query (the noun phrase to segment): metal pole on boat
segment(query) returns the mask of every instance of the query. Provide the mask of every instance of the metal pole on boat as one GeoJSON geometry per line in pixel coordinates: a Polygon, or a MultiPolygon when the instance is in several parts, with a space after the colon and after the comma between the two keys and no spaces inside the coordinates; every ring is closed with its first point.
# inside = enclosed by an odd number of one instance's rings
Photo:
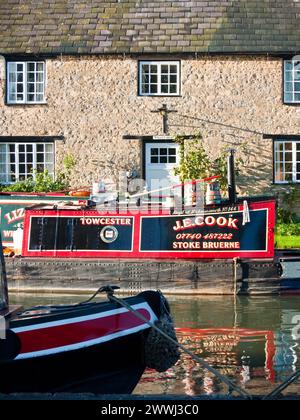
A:
{"type": "Polygon", "coordinates": [[[5,261],[3,253],[2,238],[1,231],[0,234],[0,245],[1,249],[0,262],[1,266],[0,277],[0,310],[2,310],[8,308],[9,302],[8,296],[7,277],[6,272],[5,261]]]}
{"type": "Polygon", "coordinates": [[[237,200],[236,188],[235,171],[235,161],[234,163],[235,155],[235,150],[230,148],[229,152],[227,164],[227,169],[228,189],[228,195],[229,201],[231,204],[235,204],[237,200]]]}

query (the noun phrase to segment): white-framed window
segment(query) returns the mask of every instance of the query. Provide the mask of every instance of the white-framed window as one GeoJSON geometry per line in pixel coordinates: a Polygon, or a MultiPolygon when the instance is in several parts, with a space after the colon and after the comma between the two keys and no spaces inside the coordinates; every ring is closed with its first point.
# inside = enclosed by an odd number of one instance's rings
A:
{"type": "Polygon", "coordinates": [[[177,162],[177,151],[176,147],[167,147],[161,146],[163,147],[151,147],[150,154],[150,156],[151,164],[176,164],[177,162]]]}
{"type": "Polygon", "coordinates": [[[45,103],[45,62],[41,61],[9,61],[7,64],[7,104],[34,104],[45,103]]]}
{"type": "Polygon", "coordinates": [[[288,183],[300,183],[300,141],[274,141],[274,178],[275,183],[281,184],[288,183]]]}
{"type": "Polygon", "coordinates": [[[47,169],[49,174],[54,177],[54,143],[0,143],[0,184],[7,184],[31,178],[35,179],[36,173],[43,172],[47,169]]]}
{"type": "Polygon", "coordinates": [[[284,102],[286,103],[295,104],[300,103],[300,61],[296,60],[286,60],[284,63],[284,102]]]}
{"type": "Polygon", "coordinates": [[[139,61],[139,95],[144,96],[165,96],[180,95],[180,61],[139,61]]]}

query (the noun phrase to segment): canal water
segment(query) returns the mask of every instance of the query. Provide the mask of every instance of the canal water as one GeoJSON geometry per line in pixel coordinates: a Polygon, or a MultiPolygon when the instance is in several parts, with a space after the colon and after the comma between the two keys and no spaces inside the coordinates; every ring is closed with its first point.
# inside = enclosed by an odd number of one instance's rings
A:
{"type": "MultiPolygon", "coordinates": [[[[224,375],[234,380],[236,384],[255,395],[265,395],[294,372],[300,369],[300,296],[272,297],[215,297],[168,297],[177,330],[178,338],[183,345],[217,369],[224,375]]],[[[226,392],[227,388],[221,382],[186,355],[182,354],[181,359],[176,366],[163,373],[157,373],[151,370],[146,371],[134,392],[136,394],[184,394],[192,396],[203,394],[220,394],[226,392]]],[[[11,302],[21,304],[26,307],[36,304],[61,303],[73,303],[86,299],[77,296],[33,295],[11,295],[11,302]]],[[[296,393],[300,395],[300,381],[289,388],[286,394],[296,393]]]]}

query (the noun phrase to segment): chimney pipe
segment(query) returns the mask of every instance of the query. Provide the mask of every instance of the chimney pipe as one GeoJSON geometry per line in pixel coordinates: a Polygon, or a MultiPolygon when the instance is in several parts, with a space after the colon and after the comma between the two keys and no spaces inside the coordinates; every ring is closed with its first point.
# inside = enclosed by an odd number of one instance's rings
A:
{"type": "Polygon", "coordinates": [[[228,196],[230,204],[235,204],[237,200],[236,188],[235,173],[235,163],[234,159],[235,151],[234,149],[230,149],[229,152],[227,165],[227,169],[228,189],[228,196]]]}

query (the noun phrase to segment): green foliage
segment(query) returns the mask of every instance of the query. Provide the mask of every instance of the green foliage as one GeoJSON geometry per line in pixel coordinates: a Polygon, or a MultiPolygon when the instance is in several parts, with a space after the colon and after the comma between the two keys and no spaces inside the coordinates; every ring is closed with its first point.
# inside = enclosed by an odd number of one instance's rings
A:
{"type": "Polygon", "coordinates": [[[63,174],[59,174],[55,180],[53,178],[49,173],[47,169],[44,172],[40,173],[35,172],[35,180],[32,178],[27,178],[26,180],[17,182],[13,184],[5,186],[2,186],[1,191],[6,192],[47,192],[62,191],[68,189],[68,182],[63,174]]]}
{"type": "Polygon", "coordinates": [[[293,211],[293,207],[297,198],[297,189],[294,184],[289,184],[284,191],[281,191],[278,195],[277,221],[278,224],[293,224],[297,220],[297,216],[293,211]]]}
{"type": "MultiPolygon", "coordinates": [[[[203,144],[201,133],[193,137],[193,140],[189,140],[188,142],[184,142],[183,137],[178,136],[174,139],[180,146],[180,165],[174,169],[174,174],[180,177],[181,182],[183,182],[195,179],[199,179],[217,175],[221,176],[218,180],[221,190],[224,191],[227,189],[227,161],[228,151],[224,148],[216,159],[213,159],[208,153],[203,144]]],[[[240,156],[235,159],[236,176],[240,174],[241,167],[244,163],[240,156]]],[[[238,147],[241,149],[245,149],[246,147],[244,144],[238,147]]]]}
{"type": "Polygon", "coordinates": [[[76,165],[76,159],[72,153],[69,153],[68,155],[67,153],[63,160],[63,164],[65,171],[67,177],[70,178],[71,173],[73,169],[76,165]]]}
{"type": "Polygon", "coordinates": [[[282,236],[300,236],[300,223],[280,223],[276,225],[276,234],[282,236]]]}

